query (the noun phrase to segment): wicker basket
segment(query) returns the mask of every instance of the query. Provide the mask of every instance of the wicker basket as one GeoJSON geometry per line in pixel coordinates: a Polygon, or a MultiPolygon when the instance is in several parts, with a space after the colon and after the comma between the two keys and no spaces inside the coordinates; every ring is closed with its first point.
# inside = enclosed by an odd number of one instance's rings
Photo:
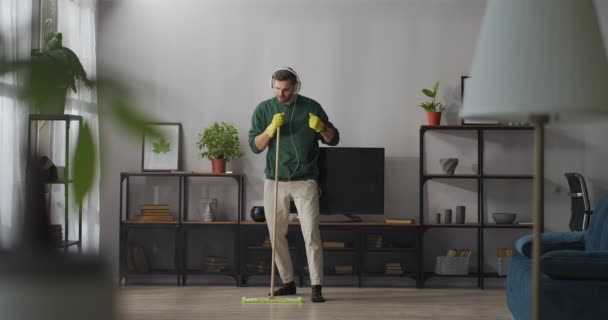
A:
{"type": "Polygon", "coordinates": [[[470,257],[460,257],[442,256],[438,256],[436,262],[435,269],[435,273],[441,275],[468,275],[469,271],[469,261],[470,257]]]}
{"type": "Polygon", "coordinates": [[[508,267],[510,260],[511,257],[498,257],[498,275],[501,276],[506,276],[508,269],[508,267]]]}

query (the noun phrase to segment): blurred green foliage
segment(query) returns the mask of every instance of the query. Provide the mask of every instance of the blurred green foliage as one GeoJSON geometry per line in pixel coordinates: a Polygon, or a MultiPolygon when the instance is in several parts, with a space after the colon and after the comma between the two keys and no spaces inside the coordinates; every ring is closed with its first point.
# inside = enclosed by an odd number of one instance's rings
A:
{"type": "MultiPolygon", "coordinates": [[[[92,90],[96,90],[98,97],[98,101],[103,101],[103,105],[107,110],[98,110],[99,113],[108,112],[112,120],[133,134],[140,137],[144,134],[159,138],[162,134],[146,124],[153,121],[134,108],[133,99],[127,87],[117,79],[89,79],[76,54],[68,48],[62,46],[62,33],[49,33],[46,37],[46,42],[43,50],[33,50],[31,57],[12,59],[6,55],[13,50],[0,38],[0,77],[11,74],[17,75],[18,83],[8,83],[9,86],[15,86],[18,93],[16,99],[21,99],[24,105],[30,113],[48,114],[57,103],[65,103],[65,97],[69,87],[76,93],[79,83],[92,90]]],[[[94,136],[89,125],[85,121],[79,134],[72,162],[74,166],[74,190],[77,201],[81,201],[91,189],[98,164],[96,160],[94,136]]]]}

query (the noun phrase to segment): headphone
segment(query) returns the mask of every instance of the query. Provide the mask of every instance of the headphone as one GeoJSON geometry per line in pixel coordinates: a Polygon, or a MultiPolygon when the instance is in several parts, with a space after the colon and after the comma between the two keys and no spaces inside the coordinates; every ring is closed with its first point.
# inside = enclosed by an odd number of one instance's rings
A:
{"type": "Polygon", "coordinates": [[[270,80],[270,87],[273,88],[275,77],[276,72],[283,70],[287,71],[291,73],[296,77],[296,81],[294,91],[294,93],[298,93],[300,91],[301,87],[301,81],[297,73],[292,68],[288,67],[283,67],[276,69],[272,74],[270,80]]]}

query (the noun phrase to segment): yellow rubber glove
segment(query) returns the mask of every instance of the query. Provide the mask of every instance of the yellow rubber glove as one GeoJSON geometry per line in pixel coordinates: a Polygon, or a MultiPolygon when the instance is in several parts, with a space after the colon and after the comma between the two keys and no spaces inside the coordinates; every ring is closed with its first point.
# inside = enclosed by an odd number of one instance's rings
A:
{"type": "Polygon", "coordinates": [[[275,114],[274,114],[273,118],[270,124],[265,130],[266,134],[271,138],[273,138],[275,134],[277,129],[283,125],[284,121],[284,113],[277,113],[275,114]]]}
{"type": "Polygon", "coordinates": [[[325,125],[318,116],[312,113],[309,113],[309,127],[317,132],[321,132],[324,131],[325,127],[325,125]]]}

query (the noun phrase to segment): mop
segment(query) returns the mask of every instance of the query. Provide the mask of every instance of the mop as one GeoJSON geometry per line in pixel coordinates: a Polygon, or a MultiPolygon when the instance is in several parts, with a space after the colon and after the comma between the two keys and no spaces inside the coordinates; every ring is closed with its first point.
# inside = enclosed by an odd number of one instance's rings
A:
{"type": "Polygon", "coordinates": [[[276,135],[276,149],[274,190],[275,194],[274,194],[273,225],[272,245],[271,272],[271,277],[270,296],[266,297],[252,298],[242,297],[241,302],[243,304],[297,304],[303,302],[303,297],[292,297],[278,298],[274,296],[275,274],[275,257],[276,223],[277,204],[278,196],[278,182],[279,160],[279,152],[280,130],[281,129],[277,128],[276,135]]]}

